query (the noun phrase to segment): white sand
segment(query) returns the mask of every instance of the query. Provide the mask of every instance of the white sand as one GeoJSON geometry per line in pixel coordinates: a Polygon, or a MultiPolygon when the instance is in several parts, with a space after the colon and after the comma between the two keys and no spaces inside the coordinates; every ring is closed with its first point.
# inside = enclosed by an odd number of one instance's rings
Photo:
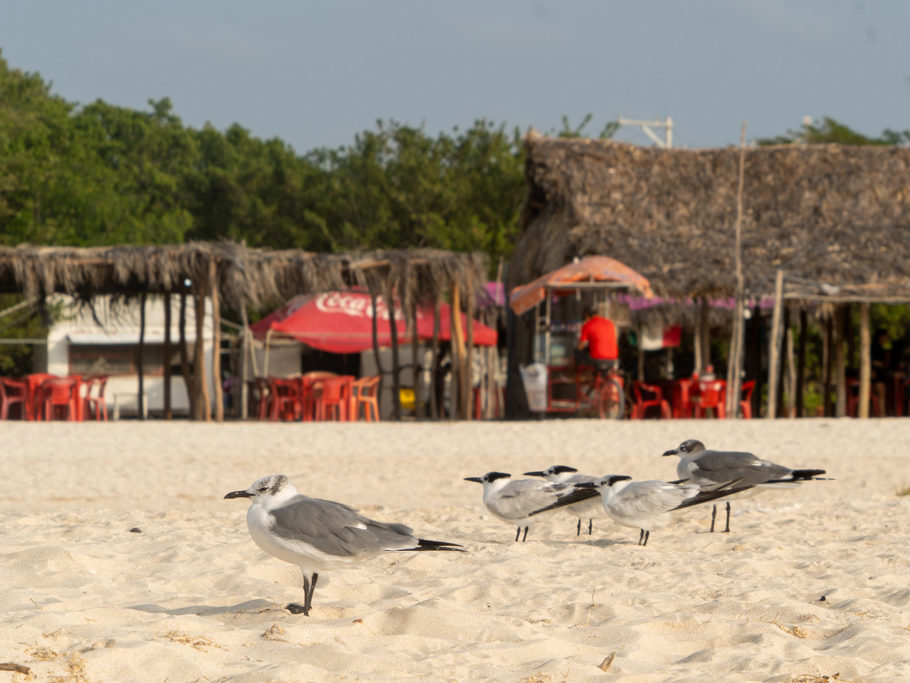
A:
{"type": "MultiPolygon", "coordinates": [[[[787,421],[564,421],[470,424],[204,424],[176,423],[46,424],[0,423],[2,494],[0,501],[0,660],[29,666],[34,680],[112,681],[497,680],[766,680],[910,680],[910,497],[896,495],[910,486],[910,419],[787,421]],[[637,547],[638,532],[600,519],[592,536],[575,537],[575,519],[561,513],[531,532],[527,544],[513,544],[514,531],[481,508],[481,487],[461,479],[495,469],[515,473],[566,463],[591,474],[624,473],[639,478],[675,479],[676,458],[658,457],[685,438],[699,438],[713,448],[750,450],[791,467],[823,467],[836,479],[733,501],[732,534],[708,534],[709,508],[687,510],[653,533],[647,547],[637,547]],[[377,519],[408,523],[422,537],[465,543],[468,553],[408,553],[377,558],[345,571],[321,575],[310,618],[291,615],[281,606],[302,599],[300,570],[260,552],[245,530],[246,500],[222,500],[223,495],[272,472],[288,474],[302,492],[351,504],[377,519]],[[615,652],[607,674],[597,667],[615,652]]],[[[0,672],[0,680],[29,680],[25,675],[0,672]]]]}

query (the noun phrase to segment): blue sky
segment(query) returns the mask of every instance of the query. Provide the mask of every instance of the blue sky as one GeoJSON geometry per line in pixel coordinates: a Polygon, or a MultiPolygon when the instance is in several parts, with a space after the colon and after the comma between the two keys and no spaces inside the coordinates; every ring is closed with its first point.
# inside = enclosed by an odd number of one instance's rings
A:
{"type": "MultiPolygon", "coordinates": [[[[575,125],[589,112],[594,116],[586,131],[593,135],[618,117],[674,120],[674,145],[694,148],[737,144],[744,119],[749,138],[768,137],[798,129],[804,117],[830,116],[868,135],[910,128],[910,3],[905,0],[636,0],[574,1],[458,0],[454,1],[304,0],[1,0],[0,5],[0,49],[11,67],[41,74],[58,96],[84,105],[97,99],[145,111],[148,99],[170,98],[183,124],[198,128],[208,122],[221,130],[236,122],[258,137],[283,139],[301,154],[313,148],[343,146],[381,119],[422,126],[430,134],[469,126],[477,118],[550,133],[559,128],[564,114],[575,125]]],[[[640,130],[626,127],[616,137],[641,144],[651,144],[640,130]]]]}

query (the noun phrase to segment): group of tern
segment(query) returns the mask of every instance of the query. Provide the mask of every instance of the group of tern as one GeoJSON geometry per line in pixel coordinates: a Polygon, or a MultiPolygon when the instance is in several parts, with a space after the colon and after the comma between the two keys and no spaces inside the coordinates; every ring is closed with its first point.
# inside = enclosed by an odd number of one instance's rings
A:
{"type": "MultiPolygon", "coordinates": [[[[526,540],[530,526],[544,514],[563,509],[578,518],[576,533],[581,534],[582,520],[587,518],[589,535],[593,531],[593,517],[603,514],[621,525],[640,529],[639,545],[646,545],[652,528],[666,522],[667,513],[757,488],[786,486],[818,478],[826,471],[818,469],[790,469],[745,452],[707,450],[701,441],[688,440],[662,455],[678,455],[677,481],[634,481],[627,475],[590,476],[578,473],[574,468],[560,465],[524,474],[534,479],[513,479],[510,474],[495,471],[465,480],[483,484],[483,501],[488,511],[499,519],[517,526],[515,541],[526,540]]],[[[407,525],[371,520],[343,503],[305,496],[283,475],[273,475],[256,480],[249,488],[228,493],[225,499],[246,498],[251,502],[246,515],[248,530],[254,542],[269,555],[299,566],[303,574],[304,604],[291,603],[285,607],[290,613],[309,615],[319,571],[347,566],[386,552],[415,551],[464,551],[460,544],[418,538],[407,525]]],[[[729,501],[725,531],[729,531],[729,501]]],[[[714,531],[715,507],[710,527],[714,531]]]]}
{"type": "MultiPolygon", "coordinates": [[[[469,477],[465,480],[483,483],[483,501],[487,509],[500,520],[518,525],[515,541],[526,539],[530,525],[543,514],[562,509],[578,518],[576,533],[581,534],[582,519],[588,519],[588,534],[592,533],[594,516],[601,512],[618,524],[640,529],[639,545],[646,545],[652,528],[667,523],[667,513],[733,495],[762,488],[791,486],[800,482],[820,478],[826,471],[818,469],[791,469],[745,452],[708,450],[701,441],[691,439],[662,454],[679,456],[676,481],[668,482],[658,480],[634,481],[627,475],[609,475],[598,477],[578,473],[575,468],[562,465],[552,466],[545,470],[524,473],[537,479],[514,479],[508,473],[490,472],[480,477],[469,477]]],[[[729,532],[730,504],[727,500],[725,532],[729,532]]],[[[711,530],[715,531],[716,505],[712,510],[711,530]]]]}

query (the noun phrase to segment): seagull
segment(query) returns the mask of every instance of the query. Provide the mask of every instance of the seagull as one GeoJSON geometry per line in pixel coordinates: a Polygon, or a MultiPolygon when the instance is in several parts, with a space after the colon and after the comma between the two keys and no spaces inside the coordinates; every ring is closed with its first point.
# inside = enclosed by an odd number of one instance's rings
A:
{"type": "MultiPolygon", "coordinates": [[[[678,455],[680,459],[677,465],[677,474],[681,482],[685,481],[700,485],[704,491],[723,486],[733,486],[741,490],[764,486],[775,486],[784,487],[808,480],[818,479],[827,472],[822,469],[791,469],[760,458],[751,453],[741,452],[707,450],[703,443],[693,438],[682,442],[677,448],[664,452],[663,456],[678,455]]],[[[729,532],[730,506],[729,500],[726,504],[726,523],[724,532],[729,532]]],[[[711,532],[715,530],[716,504],[712,513],[711,532]]]]}
{"type": "Polygon", "coordinates": [[[414,536],[411,528],[401,524],[378,522],[361,515],[349,506],[332,501],[308,497],[299,493],[286,475],[271,475],[257,480],[247,489],[226,493],[224,499],[245,498],[252,500],[247,512],[247,525],[253,541],[262,549],[274,557],[299,566],[303,574],[304,604],[291,603],[285,607],[292,613],[309,615],[319,570],[337,568],[367,559],[386,551],[462,551],[459,544],[421,539],[414,536]]]}
{"type": "Polygon", "coordinates": [[[468,477],[464,480],[483,484],[483,501],[488,510],[499,519],[517,525],[515,541],[517,542],[524,526],[523,543],[526,539],[532,515],[549,510],[553,510],[585,500],[596,497],[596,491],[586,490],[576,490],[575,486],[570,484],[556,484],[535,479],[512,479],[510,474],[495,471],[487,473],[481,477],[468,477]]]}
{"type": "Polygon", "coordinates": [[[634,481],[628,475],[608,475],[591,482],[584,482],[575,485],[577,489],[595,489],[600,493],[603,507],[607,515],[617,523],[621,525],[640,529],[638,545],[646,546],[652,528],[666,524],[668,519],[665,513],[706,502],[738,491],[740,489],[722,489],[706,492],[702,492],[696,483],[673,483],[656,480],[634,481]]]}
{"type": "MultiPolygon", "coordinates": [[[[577,468],[561,465],[554,465],[542,471],[526,472],[525,476],[542,477],[553,483],[566,483],[571,484],[595,481],[597,477],[577,473],[577,468]]],[[[582,518],[588,518],[588,534],[592,534],[593,524],[592,516],[603,516],[603,508],[597,497],[564,507],[566,512],[578,518],[577,529],[577,535],[580,535],[582,518]]]]}

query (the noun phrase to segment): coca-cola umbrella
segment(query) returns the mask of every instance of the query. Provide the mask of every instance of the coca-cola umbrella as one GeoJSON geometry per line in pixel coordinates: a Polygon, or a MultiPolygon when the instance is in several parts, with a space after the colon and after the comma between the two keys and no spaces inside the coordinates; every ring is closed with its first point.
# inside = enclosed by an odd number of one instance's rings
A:
{"type": "MultiPolygon", "coordinates": [[[[311,347],[333,353],[356,353],[373,348],[372,328],[373,320],[371,298],[366,292],[335,292],[301,295],[296,297],[277,310],[250,326],[255,337],[264,338],[270,333],[290,336],[311,347]]],[[[383,298],[377,296],[376,307],[377,336],[379,347],[391,346],[390,315],[383,298]]],[[[419,307],[417,313],[417,335],[420,340],[431,340],[433,336],[433,307],[419,307]]],[[[497,334],[495,330],[475,320],[473,324],[473,340],[475,345],[492,346],[497,343],[497,334]]],[[[406,316],[396,300],[395,317],[398,340],[401,344],[409,343],[406,316]]],[[[439,340],[446,341],[451,339],[450,321],[451,317],[448,304],[442,303],[440,307],[440,319],[439,340]]],[[[461,313],[462,329],[466,329],[466,315],[461,313]]]]}

